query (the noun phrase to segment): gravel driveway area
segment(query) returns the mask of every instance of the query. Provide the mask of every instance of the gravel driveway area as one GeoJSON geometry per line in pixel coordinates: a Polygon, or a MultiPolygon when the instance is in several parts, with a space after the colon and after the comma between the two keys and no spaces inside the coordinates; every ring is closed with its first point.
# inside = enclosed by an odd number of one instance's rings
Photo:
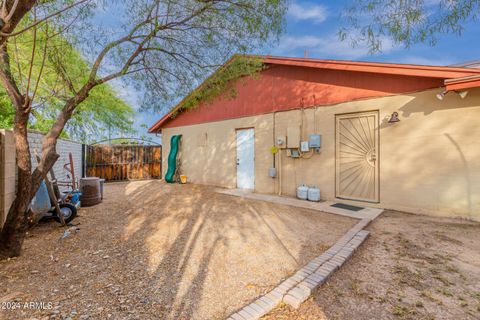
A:
{"type": "Polygon", "coordinates": [[[392,211],[386,211],[366,228],[370,231],[370,236],[349,261],[323,285],[313,292],[312,296],[296,310],[283,304],[262,319],[264,320],[337,320],[345,319],[368,320],[432,320],[436,319],[453,320],[480,320],[480,223],[454,219],[424,216],[392,211]]]}
{"type": "Polygon", "coordinates": [[[101,205],[81,209],[75,223],[80,223],[79,230],[63,240],[58,240],[65,230],[54,222],[41,223],[30,232],[25,242],[23,254],[18,258],[0,262],[0,300],[24,302],[35,301],[47,304],[44,309],[32,309],[0,310],[0,318],[50,318],[95,319],[101,318],[124,319],[222,319],[273,287],[297,269],[324,251],[358,221],[353,219],[314,211],[224,195],[216,192],[214,187],[191,185],[166,184],[162,181],[152,180],[109,184],[105,185],[105,199],[101,205]]]}

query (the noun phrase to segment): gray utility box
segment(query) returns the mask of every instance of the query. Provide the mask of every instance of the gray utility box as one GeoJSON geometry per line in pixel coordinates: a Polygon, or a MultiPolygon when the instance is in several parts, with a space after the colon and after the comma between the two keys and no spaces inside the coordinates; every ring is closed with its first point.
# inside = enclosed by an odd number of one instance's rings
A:
{"type": "Polygon", "coordinates": [[[321,135],[317,134],[310,134],[309,137],[309,147],[312,148],[320,148],[321,146],[321,135]]]}
{"type": "Polygon", "coordinates": [[[277,172],[276,168],[272,167],[270,167],[268,172],[270,177],[272,178],[276,178],[277,174],[277,172]]]}

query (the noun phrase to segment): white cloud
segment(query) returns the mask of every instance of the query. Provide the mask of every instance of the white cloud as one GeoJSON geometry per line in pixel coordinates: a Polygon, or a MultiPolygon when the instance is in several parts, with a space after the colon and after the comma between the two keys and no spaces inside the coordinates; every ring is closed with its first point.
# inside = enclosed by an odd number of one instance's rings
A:
{"type": "Polygon", "coordinates": [[[328,14],[325,6],[319,5],[304,3],[302,5],[294,1],[289,7],[288,11],[288,15],[295,20],[302,21],[306,20],[311,21],[316,24],[320,23],[326,20],[328,14]]]}
{"type": "Polygon", "coordinates": [[[283,52],[289,52],[294,51],[298,49],[311,49],[319,46],[324,44],[324,39],[320,37],[312,36],[306,35],[308,36],[293,37],[295,36],[286,36],[281,39],[277,49],[283,52]]]}
{"type": "MultiPolygon", "coordinates": [[[[364,45],[359,45],[353,48],[348,41],[340,41],[336,35],[323,37],[307,35],[304,36],[287,36],[282,38],[279,45],[275,51],[275,54],[289,56],[300,50],[302,51],[307,50],[310,56],[314,56],[322,58],[339,59],[357,59],[369,56],[368,48],[364,45]]],[[[390,53],[394,48],[393,42],[387,38],[382,39],[382,53],[390,53]]]]}

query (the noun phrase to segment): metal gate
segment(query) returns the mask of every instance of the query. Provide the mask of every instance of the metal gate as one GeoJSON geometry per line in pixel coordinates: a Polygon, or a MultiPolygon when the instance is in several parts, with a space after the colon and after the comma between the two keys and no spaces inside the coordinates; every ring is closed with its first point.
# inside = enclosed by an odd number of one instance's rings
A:
{"type": "Polygon", "coordinates": [[[102,178],[108,181],[116,181],[146,179],[159,179],[162,177],[161,158],[161,146],[129,145],[90,145],[86,147],[86,158],[85,156],[87,176],[93,176],[102,178]]]}

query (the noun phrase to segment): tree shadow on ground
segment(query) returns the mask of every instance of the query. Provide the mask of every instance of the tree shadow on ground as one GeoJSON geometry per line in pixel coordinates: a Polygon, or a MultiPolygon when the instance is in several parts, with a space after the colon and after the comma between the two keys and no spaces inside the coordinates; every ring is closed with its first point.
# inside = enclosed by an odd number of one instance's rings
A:
{"type": "Polygon", "coordinates": [[[116,223],[119,233],[112,237],[112,241],[118,241],[119,250],[116,270],[123,268],[120,272],[108,275],[113,283],[121,283],[128,279],[128,286],[124,286],[123,300],[118,299],[119,314],[124,315],[130,311],[149,319],[153,316],[164,319],[203,319],[228,316],[231,312],[258,296],[322,251],[355,222],[347,218],[337,217],[284,206],[232,197],[215,192],[215,188],[196,185],[172,185],[157,181],[143,181],[116,185],[111,199],[123,199],[127,212],[118,213],[116,223]],[[121,307],[126,295],[132,306],[121,307]]]}

